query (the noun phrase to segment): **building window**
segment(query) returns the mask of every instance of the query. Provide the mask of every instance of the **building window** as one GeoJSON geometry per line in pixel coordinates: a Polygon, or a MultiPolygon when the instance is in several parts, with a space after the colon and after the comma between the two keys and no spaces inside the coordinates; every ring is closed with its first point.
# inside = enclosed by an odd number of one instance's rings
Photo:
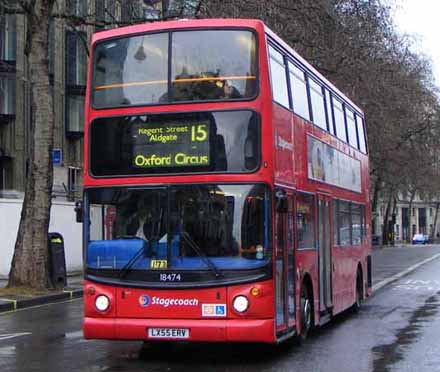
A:
{"type": "Polygon", "coordinates": [[[66,131],[69,133],[82,133],[84,125],[84,95],[86,82],[87,72],[86,32],[81,32],[67,31],[66,36],[66,131]]]}
{"type": "MultiPolygon", "coordinates": [[[[166,11],[168,17],[175,17],[192,18],[196,16],[197,10],[200,2],[196,0],[169,0],[168,5],[166,11]]],[[[157,0],[150,0],[146,2],[153,3],[157,3],[157,0]]]]}
{"type": "Polygon", "coordinates": [[[66,31],[66,86],[86,86],[87,68],[87,53],[86,48],[87,36],[85,32],[66,31]]]}
{"type": "Polygon", "coordinates": [[[433,215],[433,209],[431,208],[429,208],[429,213],[431,218],[433,215]]]}
{"type": "Polygon", "coordinates": [[[80,190],[80,180],[81,168],[75,167],[68,167],[68,195],[70,198],[74,198],[75,194],[79,192],[80,190]]]}
{"type": "Polygon", "coordinates": [[[7,61],[16,61],[16,18],[15,14],[0,14],[0,60],[7,61]]]}
{"type": "Polygon", "coordinates": [[[73,16],[82,17],[86,17],[87,15],[87,0],[67,0],[66,3],[66,8],[68,15],[73,16]]]}
{"type": "Polygon", "coordinates": [[[127,23],[136,23],[141,21],[144,20],[142,12],[142,6],[139,0],[125,0],[120,2],[121,4],[121,18],[122,22],[127,23]]]}
{"type": "Polygon", "coordinates": [[[96,22],[96,31],[101,30],[106,28],[109,23],[111,24],[115,23],[116,17],[116,0],[96,0],[95,6],[96,22]]]}
{"type": "Polygon", "coordinates": [[[54,19],[52,18],[49,23],[49,27],[48,48],[48,58],[49,76],[53,79],[55,68],[55,26],[54,19]]]}
{"type": "Polygon", "coordinates": [[[7,115],[15,115],[16,88],[16,83],[15,79],[12,79],[4,77],[0,77],[0,114],[7,115]]]}
{"type": "Polygon", "coordinates": [[[275,101],[288,108],[289,104],[286,73],[283,55],[277,51],[273,48],[269,46],[270,61],[271,79],[273,98],[275,101]]]}
{"type": "Polygon", "coordinates": [[[415,208],[412,208],[412,215],[414,218],[415,214],[415,208]]]}
{"type": "Polygon", "coordinates": [[[76,133],[83,133],[84,127],[84,109],[85,99],[84,95],[79,95],[69,94],[66,98],[66,128],[67,132],[76,133]]]}

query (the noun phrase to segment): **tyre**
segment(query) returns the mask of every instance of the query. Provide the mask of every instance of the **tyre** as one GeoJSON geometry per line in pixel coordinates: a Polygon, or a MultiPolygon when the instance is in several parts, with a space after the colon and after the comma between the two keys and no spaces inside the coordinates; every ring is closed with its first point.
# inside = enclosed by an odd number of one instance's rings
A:
{"type": "Polygon", "coordinates": [[[313,327],[313,304],[312,297],[310,293],[308,288],[303,284],[301,288],[301,297],[300,301],[301,311],[301,327],[300,340],[302,341],[306,340],[310,333],[313,327]]]}
{"type": "Polygon", "coordinates": [[[355,301],[352,308],[354,312],[358,312],[361,307],[363,299],[363,289],[362,276],[359,270],[358,270],[356,282],[356,294],[355,301]]]}

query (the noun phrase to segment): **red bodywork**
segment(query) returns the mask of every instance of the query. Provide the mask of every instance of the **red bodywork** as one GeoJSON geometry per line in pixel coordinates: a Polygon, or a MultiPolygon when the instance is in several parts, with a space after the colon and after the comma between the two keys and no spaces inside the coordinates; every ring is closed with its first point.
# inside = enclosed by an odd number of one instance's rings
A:
{"type": "MultiPolygon", "coordinates": [[[[281,44],[281,40],[277,38],[259,20],[240,20],[210,19],[202,20],[160,22],[131,26],[97,33],[92,38],[90,60],[93,60],[93,44],[105,39],[166,29],[227,28],[235,27],[253,29],[258,37],[259,89],[257,98],[251,101],[180,104],[95,110],[90,103],[91,65],[89,69],[85,104],[86,108],[84,144],[84,188],[110,186],[182,183],[249,183],[262,182],[273,188],[280,184],[294,196],[297,190],[316,194],[321,193],[342,199],[355,201],[369,205],[368,157],[353,149],[272,101],[266,38],[267,32],[281,44]],[[218,174],[194,175],[105,178],[93,178],[89,173],[89,125],[95,118],[126,115],[221,110],[227,109],[252,109],[261,115],[261,167],[257,172],[250,174],[218,174]],[[307,180],[307,133],[360,160],[361,166],[362,193],[358,193],[307,180]],[[276,147],[277,135],[292,145],[292,149],[276,147]]],[[[268,281],[224,287],[197,289],[143,289],[111,286],[88,281],[84,282],[84,336],[89,339],[147,340],[147,328],[190,328],[190,341],[206,341],[210,342],[229,341],[245,341],[274,343],[286,334],[300,333],[300,323],[291,318],[282,324],[276,324],[276,265],[274,259],[273,270],[273,279],[268,281]],[[148,295],[151,301],[153,297],[173,299],[195,299],[197,304],[189,306],[163,306],[150,303],[146,308],[139,303],[141,295],[148,295]],[[202,317],[201,304],[226,304],[227,313],[225,317],[202,317]],[[232,309],[233,297],[243,293],[250,301],[249,309],[242,315],[232,309]],[[101,294],[107,295],[111,304],[108,311],[101,313],[95,307],[95,298],[101,294]],[[259,296],[251,296],[251,288],[259,288],[259,296]]],[[[334,265],[333,284],[334,304],[333,315],[353,304],[356,290],[355,286],[356,268],[358,264],[362,265],[365,280],[367,269],[366,258],[370,251],[370,244],[366,239],[361,246],[350,250],[332,246],[332,257],[334,265]]],[[[303,279],[307,276],[312,281],[315,315],[315,323],[319,325],[318,259],[316,250],[299,251],[292,245],[294,251],[295,319],[300,318],[299,293],[303,279]]],[[[371,220],[371,213],[367,207],[366,215],[367,221],[371,220]]],[[[288,278],[286,268],[283,278],[288,278]]],[[[370,225],[366,236],[370,236],[370,225]]],[[[295,237],[297,227],[293,227],[295,237]]],[[[368,288],[367,295],[372,292],[368,288]]]]}

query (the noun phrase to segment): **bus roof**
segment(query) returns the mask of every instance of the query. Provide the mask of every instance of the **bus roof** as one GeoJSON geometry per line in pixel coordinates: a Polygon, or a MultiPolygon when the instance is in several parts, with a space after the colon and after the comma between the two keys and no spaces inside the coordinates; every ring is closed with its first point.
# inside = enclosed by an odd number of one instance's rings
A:
{"type": "Polygon", "coordinates": [[[256,29],[259,28],[263,30],[265,25],[262,21],[255,19],[228,19],[185,19],[166,21],[151,22],[122,27],[94,33],[92,37],[92,44],[98,41],[110,38],[119,37],[124,35],[175,29],[204,28],[209,28],[240,27],[256,29]]]}

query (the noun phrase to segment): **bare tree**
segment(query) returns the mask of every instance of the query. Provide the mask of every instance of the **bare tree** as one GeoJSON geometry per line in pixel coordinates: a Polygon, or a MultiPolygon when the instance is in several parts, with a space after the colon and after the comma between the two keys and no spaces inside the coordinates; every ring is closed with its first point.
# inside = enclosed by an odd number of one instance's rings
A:
{"type": "Polygon", "coordinates": [[[52,96],[50,92],[48,69],[48,35],[50,14],[55,0],[19,0],[17,4],[26,16],[28,28],[25,52],[29,59],[32,106],[32,118],[33,134],[28,172],[25,188],[25,194],[17,238],[9,278],[8,287],[25,286],[40,289],[51,288],[48,273],[48,240],[47,236],[51,205],[51,192],[53,181],[53,171],[51,159],[54,126],[52,96]]]}

